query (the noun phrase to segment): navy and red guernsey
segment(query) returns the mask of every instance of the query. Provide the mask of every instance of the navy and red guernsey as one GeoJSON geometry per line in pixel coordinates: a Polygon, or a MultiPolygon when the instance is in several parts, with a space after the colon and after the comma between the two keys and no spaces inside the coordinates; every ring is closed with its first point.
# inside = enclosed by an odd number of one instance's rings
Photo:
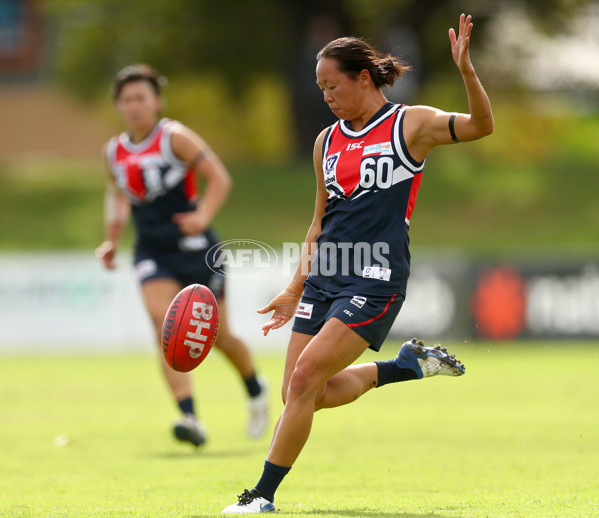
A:
{"type": "Polygon", "coordinates": [[[418,162],[409,155],[403,134],[403,122],[407,107],[389,102],[376,113],[362,130],[355,132],[347,121],[340,120],[330,127],[323,142],[323,163],[324,183],[329,195],[322,222],[322,232],[318,239],[318,246],[307,283],[318,290],[330,294],[393,296],[399,294],[405,295],[410,265],[409,239],[408,232],[410,219],[419,189],[424,161],[418,162]]]}
{"type": "Polygon", "coordinates": [[[165,251],[181,249],[181,243],[190,242],[189,238],[185,239],[177,224],[171,220],[175,213],[191,211],[196,209],[199,197],[195,171],[175,156],[171,147],[171,132],[180,123],[163,118],[142,142],[132,143],[127,132],[111,139],[107,148],[107,160],[117,184],[130,201],[137,234],[137,245],[147,249],[165,250],[165,251]]]}

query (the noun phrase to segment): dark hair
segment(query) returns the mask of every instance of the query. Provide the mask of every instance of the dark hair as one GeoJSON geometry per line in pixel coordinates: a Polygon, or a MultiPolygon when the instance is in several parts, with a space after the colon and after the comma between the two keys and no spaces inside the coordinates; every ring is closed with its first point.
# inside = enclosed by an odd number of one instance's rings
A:
{"type": "Polygon", "coordinates": [[[117,73],[113,85],[112,92],[113,100],[117,101],[124,86],[129,83],[139,81],[146,81],[152,88],[157,96],[160,96],[162,87],[166,85],[167,81],[165,77],[160,75],[157,71],[147,64],[133,64],[125,67],[117,73]]]}
{"type": "Polygon", "coordinates": [[[378,89],[384,86],[391,86],[407,71],[412,68],[392,55],[381,52],[360,38],[354,37],[343,37],[331,41],[320,50],[316,56],[317,60],[324,58],[333,58],[337,60],[340,71],[355,79],[362,70],[368,70],[374,84],[378,89]]]}

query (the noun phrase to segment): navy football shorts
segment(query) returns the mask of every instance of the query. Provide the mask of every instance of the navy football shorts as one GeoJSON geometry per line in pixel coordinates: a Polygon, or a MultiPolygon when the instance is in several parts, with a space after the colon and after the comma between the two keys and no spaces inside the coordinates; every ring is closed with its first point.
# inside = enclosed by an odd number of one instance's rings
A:
{"type": "Polygon", "coordinates": [[[305,284],[304,291],[296,312],[294,323],[292,330],[303,334],[316,335],[328,320],[333,317],[339,319],[369,343],[369,348],[374,350],[379,351],[402,306],[405,297],[401,294],[389,296],[334,295],[319,291],[309,284],[305,284]]]}
{"type": "Polygon", "coordinates": [[[167,278],[176,280],[183,286],[198,283],[207,286],[214,294],[217,300],[224,297],[224,272],[221,268],[209,267],[206,261],[207,250],[187,251],[176,250],[172,251],[151,250],[146,248],[136,247],[134,259],[135,269],[139,280],[142,284],[150,280],[167,278]]]}

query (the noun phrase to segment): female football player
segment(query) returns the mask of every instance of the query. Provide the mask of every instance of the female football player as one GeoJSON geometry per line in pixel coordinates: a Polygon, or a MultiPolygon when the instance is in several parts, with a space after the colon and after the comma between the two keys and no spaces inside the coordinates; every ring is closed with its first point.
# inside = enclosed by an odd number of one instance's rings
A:
{"type": "MultiPolygon", "coordinates": [[[[207,251],[219,241],[209,225],[227,199],[232,182],[228,172],[217,156],[199,136],[181,123],[159,117],[162,106],[161,88],[165,80],[147,65],[126,66],[116,76],[113,93],[115,106],[123,118],[127,131],[111,139],[103,149],[109,170],[105,209],[106,239],[95,253],[108,269],[114,269],[119,238],[131,211],[136,233],[134,262],[146,307],[151,317],[159,343],[163,320],[171,301],[182,288],[193,283],[205,284],[213,291],[219,303],[220,327],[215,347],[221,350],[243,379],[249,398],[248,406],[250,414],[247,432],[253,438],[261,437],[267,426],[267,388],[265,380],[258,378],[248,347],[240,338],[231,333],[227,320],[223,271],[206,261],[207,251]],[[199,174],[205,181],[205,190],[200,201],[197,183],[199,174]]],[[[196,416],[190,375],[172,370],[160,353],[162,368],[167,384],[183,415],[174,425],[173,431],[177,439],[199,446],[207,440],[204,425],[196,416]]]]}
{"type": "Polygon", "coordinates": [[[390,360],[358,365],[351,365],[367,348],[379,349],[402,305],[409,273],[408,228],[421,180],[425,158],[435,146],[479,139],[493,132],[493,119],[489,101],[469,58],[469,41],[472,28],[471,17],[461,15],[457,37],[453,28],[449,32],[453,58],[462,76],[469,102],[470,114],[451,114],[431,107],[396,105],[386,101],[382,88],[393,84],[407,68],[392,56],[382,54],[360,39],[348,37],[332,41],[318,53],[316,70],[317,82],[329,107],[340,120],[317,136],[314,150],[317,190],[314,217],[308,231],[302,261],[287,288],[259,313],[275,312],[263,328],[264,333],[282,326],[295,314],[295,320],[288,348],[282,387],[284,409],[276,425],[271,445],[261,478],[251,491],[245,490],[237,502],[223,510],[223,514],[273,512],[275,491],[298,457],[309,436],[315,410],[351,403],[373,387],[440,374],[457,376],[465,372],[464,366],[444,349],[427,347],[415,339],[404,344],[396,357],[390,360]],[[310,247],[316,245],[316,253],[310,259],[310,247]],[[309,263],[311,267],[309,274],[302,267],[309,263]]]}

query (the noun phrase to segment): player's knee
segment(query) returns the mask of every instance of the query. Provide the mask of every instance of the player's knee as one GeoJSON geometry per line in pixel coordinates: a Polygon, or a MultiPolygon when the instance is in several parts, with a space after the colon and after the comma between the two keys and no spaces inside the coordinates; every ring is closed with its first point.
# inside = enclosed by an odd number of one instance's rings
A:
{"type": "Polygon", "coordinates": [[[302,398],[306,393],[309,386],[310,379],[309,375],[306,371],[302,370],[296,369],[292,375],[290,381],[285,400],[286,399],[294,397],[302,398]]]}
{"type": "Polygon", "coordinates": [[[301,398],[309,397],[314,398],[315,393],[320,385],[318,378],[318,370],[307,362],[297,365],[290,379],[289,386],[284,398],[294,397],[301,398]]]}

